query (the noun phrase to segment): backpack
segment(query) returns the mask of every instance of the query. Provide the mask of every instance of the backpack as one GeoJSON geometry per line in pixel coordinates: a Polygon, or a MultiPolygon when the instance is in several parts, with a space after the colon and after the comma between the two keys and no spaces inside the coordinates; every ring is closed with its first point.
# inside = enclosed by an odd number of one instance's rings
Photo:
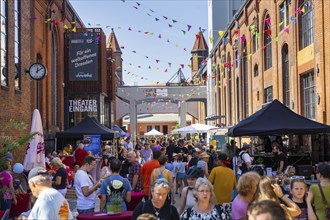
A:
{"type": "Polygon", "coordinates": [[[246,154],[248,153],[243,151],[239,153],[239,158],[241,162],[241,166],[239,166],[239,168],[242,172],[242,174],[247,172],[248,170],[248,169],[244,160],[243,157],[244,154],[246,154]]]}
{"type": "Polygon", "coordinates": [[[123,198],[122,194],[124,190],[124,184],[122,180],[114,179],[116,180],[110,180],[110,178],[108,178],[107,181],[107,198],[107,202],[111,202],[111,199],[116,198],[123,198]]]}

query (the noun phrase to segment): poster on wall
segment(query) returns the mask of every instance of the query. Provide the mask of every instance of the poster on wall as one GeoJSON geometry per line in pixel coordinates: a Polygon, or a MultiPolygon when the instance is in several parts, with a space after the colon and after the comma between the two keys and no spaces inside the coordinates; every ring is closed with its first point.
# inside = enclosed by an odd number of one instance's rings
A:
{"type": "Polygon", "coordinates": [[[84,135],[83,139],[85,147],[84,148],[87,152],[91,151],[93,154],[94,155],[100,155],[100,151],[101,137],[100,135],[84,135]]]}
{"type": "Polygon", "coordinates": [[[69,75],[70,81],[98,81],[98,41],[99,35],[94,33],[90,33],[86,32],[86,33],[70,33],[69,54],[69,70],[70,74],[69,75]]]}

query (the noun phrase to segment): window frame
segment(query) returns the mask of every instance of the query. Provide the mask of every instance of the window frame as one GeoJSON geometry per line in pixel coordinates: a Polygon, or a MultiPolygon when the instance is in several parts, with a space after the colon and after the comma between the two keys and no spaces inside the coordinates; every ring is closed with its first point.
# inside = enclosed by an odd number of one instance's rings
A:
{"type": "Polygon", "coordinates": [[[300,17],[300,26],[299,24],[300,29],[299,33],[300,33],[300,42],[301,49],[303,49],[310,45],[314,42],[314,4],[309,0],[304,0],[301,6],[299,7],[305,7],[305,11],[300,17]],[[307,7],[306,9],[306,4],[308,4],[307,7]]]}
{"type": "Polygon", "coordinates": [[[5,26],[3,29],[6,32],[2,32],[2,29],[1,27],[0,36],[0,82],[1,86],[7,87],[9,86],[9,82],[8,75],[9,77],[8,70],[8,1],[6,0],[0,0],[1,1],[0,6],[0,21],[2,26],[5,26]],[[7,77],[3,75],[5,74],[4,71],[7,71],[7,77]],[[3,59],[4,61],[4,65],[2,65],[3,59]],[[3,4],[5,8],[4,9],[2,8],[3,4]],[[4,55],[4,57],[2,57],[2,52],[4,55]],[[3,21],[6,24],[4,25],[3,25],[3,21]],[[2,39],[2,35],[4,35],[3,39],[2,39]],[[6,41],[3,43],[2,40],[6,41]],[[2,46],[3,44],[4,46],[3,48],[2,46]],[[4,15],[3,13],[4,11],[4,15]]]}
{"type": "Polygon", "coordinates": [[[303,113],[304,117],[314,120],[316,119],[316,93],[315,74],[313,70],[301,76],[302,96],[303,94],[302,105],[303,113]]]}
{"type": "Polygon", "coordinates": [[[272,67],[272,40],[271,36],[269,36],[267,32],[265,31],[269,29],[271,30],[271,23],[270,23],[267,25],[266,23],[266,19],[271,17],[270,16],[269,14],[266,14],[265,18],[264,16],[263,39],[263,46],[265,47],[263,52],[264,68],[264,72],[272,67]],[[265,28],[267,27],[267,29],[265,28]]]}
{"type": "Polygon", "coordinates": [[[14,15],[15,13],[14,19],[15,17],[14,32],[15,37],[14,40],[14,56],[15,68],[17,68],[17,77],[15,77],[15,89],[20,90],[22,89],[21,86],[21,41],[21,0],[14,0],[14,15]],[[16,64],[16,59],[18,60],[16,64]],[[17,51],[18,54],[16,54],[17,51]],[[17,19],[16,17],[17,14],[17,19]],[[17,40],[16,38],[17,36],[17,40]]]}

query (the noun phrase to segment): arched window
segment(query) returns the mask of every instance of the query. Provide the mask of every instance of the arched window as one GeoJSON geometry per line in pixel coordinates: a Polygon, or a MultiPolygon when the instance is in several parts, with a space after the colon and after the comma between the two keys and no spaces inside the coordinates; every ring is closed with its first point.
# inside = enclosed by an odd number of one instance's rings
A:
{"type": "Polygon", "coordinates": [[[270,17],[268,14],[265,16],[264,25],[264,30],[263,34],[264,38],[263,52],[264,58],[264,70],[267,70],[272,67],[272,47],[271,28],[271,22],[270,17]]]}
{"type": "Polygon", "coordinates": [[[259,65],[255,64],[254,69],[254,77],[258,77],[258,66],[259,65]]]}
{"type": "Polygon", "coordinates": [[[288,46],[289,45],[285,44],[284,45],[282,48],[282,69],[283,87],[283,102],[289,109],[290,107],[290,96],[289,71],[289,61],[288,50],[288,46]]]}
{"type": "Polygon", "coordinates": [[[300,0],[298,6],[300,8],[300,12],[303,8],[305,12],[301,12],[301,15],[298,16],[299,20],[299,35],[300,49],[302,49],[306,47],[314,42],[314,27],[313,12],[314,12],[313,8],[313,4],[311,0],[300,0]]]}
{"type": "Polygon", "coordinates": [[[227,65],[227,69],[228,85],[228,97],[229,113],[229,125],[232,125],[233,120],[232,119],[233,114],[232,103],[233,103],[232,96],[232,80],[231,63],[231,57],[229,53],[228,52],[227,65]]]}
{"type": "Polygon", "coordinates": [[[237,121],[240,121],[241,120],[240,115],[241,108],[240,105],[240,101],[239,101],[241,96],[240,94],[240,90],[239,77],[236,77],[236,92],[237,96],[236,103],[237,101],[236,106],[237,106],[236,110],[237,116],[237,121]]]}

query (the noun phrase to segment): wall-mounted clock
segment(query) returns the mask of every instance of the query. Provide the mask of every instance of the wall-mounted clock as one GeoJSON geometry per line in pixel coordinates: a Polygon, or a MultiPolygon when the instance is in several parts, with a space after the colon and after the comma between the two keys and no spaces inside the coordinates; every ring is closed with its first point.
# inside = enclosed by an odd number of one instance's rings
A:
{"type": "Polygon", "coordinates": [[[31,77],[32,78],[36,80],[40,80],[44,78],[47,74],[47,70],[45,66],[39,63],[35,63],[31,65],[29,69],[29,74],[31,77]]]}

